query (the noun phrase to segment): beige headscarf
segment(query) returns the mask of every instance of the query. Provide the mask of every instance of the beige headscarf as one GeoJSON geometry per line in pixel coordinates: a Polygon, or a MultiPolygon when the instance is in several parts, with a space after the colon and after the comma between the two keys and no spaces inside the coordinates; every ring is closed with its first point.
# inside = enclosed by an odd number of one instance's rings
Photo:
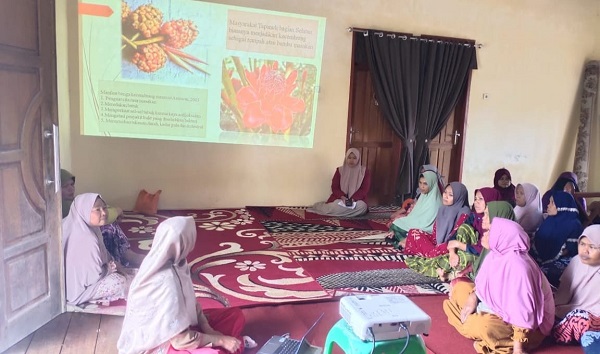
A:
{"type": "Polygon", "coordinates": [[[99,227],[89,225],[92,209],[97,198],[101,198],[99,194],[87,193],[76,196],[70,208],[69,214],[62,221],[63,235],[62,242],[65,261],[66,297],[67,301],[72,304],[79,304],[90,300],[98,285],[98,281],[104,277],[107,273],[110,257],[102,239],[102,235],[99,227]]]}
{"type": "Polygon", "coordinates": [[[366,172],[366,167],[361,165],[361,156],[359,150],[355,148],[351,148],[346,152],[343,165],[338,168],[340,175],[340,187],[343,192],[346,193],[347,197],[352,197],[357,190],[360,189],[362,183],[366,172]],[[346,162],[348,157],[352,152],[357,158],[357,165],[353,166],[348,166],[346,162]]]}
{"type": "MultiPolygon", "coordinates": [[[[600,303],[599,299],[600,287],[600,265],[596,266],[590,266],[582,263],[579,254],[572,259],[560,278],[560,285],[555,297],[556,309],[556,316],[563,318],[566,314],[575,309],[579,309],[587,311],[597,316],[600,316],[600,303]]],[[[600,225],[591,225],[584,230],[582,235],[579,239],[585,236],[595,245],[600,245],[600,225]]]]}
{"type": "Polygon", "coordinates": [[[119,354],[128,354],[149,353],[157,351],[167,345],[169,340],[190,326],[197,324],[196,301],[190,274],[190,269],[185,257],[194,249],[196,237],[196,227],[192,217],[173,217],[162,222],[157,229],[150,252],[144,259],[137,274],[134,279],[129,291],[127,307],[122,329],[117,345],[119,354]]]}
{"type": "Polygon", "coordinates": [[[535,185],[528,183],[520,183],[523,189],[526,202],[526,205],[522,207],[518,205],[514,207],[514,211],[516,218],[516,220],[528,234],[534,233],[539,227],[544,219],[543,217],[542,210],[541,196],[538,189],[535,185]]]}

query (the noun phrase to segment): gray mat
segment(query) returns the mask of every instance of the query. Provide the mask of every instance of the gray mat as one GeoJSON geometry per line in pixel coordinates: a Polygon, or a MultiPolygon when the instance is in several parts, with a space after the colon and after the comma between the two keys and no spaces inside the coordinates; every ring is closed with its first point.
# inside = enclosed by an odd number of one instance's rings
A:
{"type": "Polygon", "coordinates": [[[395,269],[374,270],[354,272],[348,272],[331,274],[319,277],[316,279],[323,288],[330,289],[353,287],[384,287],[406,285],[442,283],[439,279],[422,275],[409,268],[395,269]]]}

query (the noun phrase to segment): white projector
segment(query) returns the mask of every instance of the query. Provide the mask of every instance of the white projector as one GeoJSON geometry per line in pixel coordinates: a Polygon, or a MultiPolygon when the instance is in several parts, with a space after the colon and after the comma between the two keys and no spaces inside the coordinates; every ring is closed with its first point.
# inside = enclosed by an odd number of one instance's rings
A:
{"type": "Polygon", "coordinates": [[[405,296],[400,294],[375,294],[373,295],[354,295],[341,298],[340,303],[340,313],[342,317],[349,325],[357,336],[364,341],[376,340],[375,341],[396,339],[405,337],[407,334],[400,324],[402,324],[408,329],[409,335],[422,334],[428,334],[431,327],[431,318],[415,304],[405,296]]]}

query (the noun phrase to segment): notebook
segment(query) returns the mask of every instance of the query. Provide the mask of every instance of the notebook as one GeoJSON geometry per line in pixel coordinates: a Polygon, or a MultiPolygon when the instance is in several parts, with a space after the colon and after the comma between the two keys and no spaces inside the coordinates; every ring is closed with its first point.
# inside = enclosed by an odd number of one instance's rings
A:
{"type": "Polygon", "coordinates": [[[256,354],[311,354],[320,352],[320,349],[310,345],[310,339],[314,333],[314,329],[320,321],[324,315],[324,313],[322,313],[305,333],[302,338],[298,340],[281,336],[274,336],[270,338],[256,354]]]}

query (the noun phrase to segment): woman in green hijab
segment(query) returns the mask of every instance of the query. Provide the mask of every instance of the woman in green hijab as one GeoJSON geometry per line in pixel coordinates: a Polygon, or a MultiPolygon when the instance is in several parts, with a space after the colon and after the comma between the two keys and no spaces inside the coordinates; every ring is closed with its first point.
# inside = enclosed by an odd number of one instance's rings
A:
{"type": "MultiPolygon", "coordinates": [[[[488,203],[484,217],[484,228],[489,231],[489,226],[495,217],[503,218],[511,220],[516,222],[516,216],[515,216],[513,207],[507,202],[503,201],[497,201],[488,203]]],[[[484,247],[478,258],[474,260],[471,273],[470,271],[467,275],[473,282],[482,263],[489,251],[489,250],[484,247]]]]}
{"type": "Polygon", "coordinates": [[[410,229],[419,229],[427,232],[431,232],[440,206],[442,205],[442,199],[440,191],[438,187],[438,176],[435,172],[429,171],[424,171],[419,178],[419,185],[420,195],[415,205],[410,213],[406,216],[394,220],[390,227],[390,231],[385,239],[397,248],[400,242],[405,239],[407,234],[410,229]]]}

